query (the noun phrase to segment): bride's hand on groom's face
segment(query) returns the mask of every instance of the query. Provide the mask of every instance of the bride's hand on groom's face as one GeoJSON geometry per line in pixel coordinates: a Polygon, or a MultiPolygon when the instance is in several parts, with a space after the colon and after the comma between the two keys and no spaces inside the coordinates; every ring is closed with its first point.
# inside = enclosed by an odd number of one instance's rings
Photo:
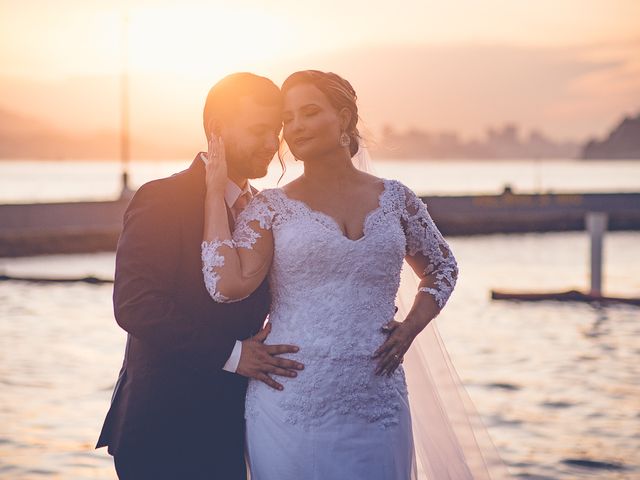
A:
{"type": "Polygon", "coordinates": [[[299,348],[292,345],[265,345],[264,342],[271,330],[271,324],[267,322],[267,325],[256,335],[242,342],[242,347],[240,360],[236,372],[241,375],[259,380],[271,387],[278,390],[282,390],[283,386],[272,378],[271,375],[278,375],[292,378],[297,376],[297,370],[302,370],[304,367],[301,363],[291,360],[279,357],[279,355],[298,352],[299,348]]]}
{"type": "Polygon", "coordinates": [[[211,132],[210,138],[208,144],[208,149],[206,167],[206,183],[207,191],[216,192],[224,192],[227,180],[227,166],[224,142],[221,136],[215,132],[211,132]]]}

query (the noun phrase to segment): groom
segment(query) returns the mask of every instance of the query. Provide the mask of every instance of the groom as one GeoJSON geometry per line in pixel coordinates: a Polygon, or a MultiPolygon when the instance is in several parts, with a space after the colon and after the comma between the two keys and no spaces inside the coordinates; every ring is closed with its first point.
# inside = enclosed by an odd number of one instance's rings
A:
{"type": "MultiPolygon", "coordinates": [[[[123,230],[118,244],[113,298],[116,322],[128,333],[123,364],[96,449],[107,445],[120,479],[245,479],[244,442],[244,399],[248,377],[261,380],[273,387],[279,386],[269,375],[289,373],[303,366],[277,355],[297,351],[293,346],[263,344],[271,326],[261,328],[269,308],[269,294],[266,282],[244,301],[220,305],[211,299],[203,282],[200,248],[203,235],[206,155],[200,152],[188,169],[171,177],[147,183],[138,190],[125,213],[123,230]]],[[[225,143],[229,180],[224,194],[231,224],[255,192],[246,179],[263,177],[278,147],[278,136],[281,128],[282,98],[278,87],[266,78],[247,73],[237,73],[224,78],[209,91],[204,110],[204,126],[208,139],[213,131],[222,135],[225,143]]]]}

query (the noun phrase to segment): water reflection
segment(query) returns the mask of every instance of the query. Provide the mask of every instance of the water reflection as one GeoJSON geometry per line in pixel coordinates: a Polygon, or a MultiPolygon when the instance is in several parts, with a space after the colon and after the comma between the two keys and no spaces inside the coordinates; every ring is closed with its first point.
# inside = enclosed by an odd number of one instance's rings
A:
{"type": "Polygon", "coordinates": [[[607,319],[608,321],[607,306],[596,304],[595,303],[594,308],[596,313],[594,321],[588,331],[585,331],[585,335],[589,337],[597,337],[608,334],[607,327],[606,323],[607,319]]]}
{"type": "MultiPolygon", "coordinates": [[[[640,445],[640,309],[628,306],[595,306],[552,302],[531,304],[489,301],[488,292],[494,287],[525,289],[544,285],[545,289],[585,284],[584,257],[576,246],[589,247],[580,234],[550,234],[450,239],[461,267],[460,285],[437,323],[460,375],[490,431],[497,448],[517,478],[554,479],[594,478],[603,479],[640,479],[638,453],[640,445]]],[[[114,479],[111,458],[103,451],[92,450],[121,361],[125,336],[112,319],[111,285],[35,285],[20,283],[0,283],[0,477],[26,479],[47,478],[114,479]]],[[[83,275],[111,276],[113,267],[113,254],[0,260],[0,269],[12,274],[83,275]]],[[[611,280],[607,287],[616,292],[640,292],[640,252],[629,247],[640,243],[640,234],[612,233],[608,238],[607,271],[611,280]]]]}

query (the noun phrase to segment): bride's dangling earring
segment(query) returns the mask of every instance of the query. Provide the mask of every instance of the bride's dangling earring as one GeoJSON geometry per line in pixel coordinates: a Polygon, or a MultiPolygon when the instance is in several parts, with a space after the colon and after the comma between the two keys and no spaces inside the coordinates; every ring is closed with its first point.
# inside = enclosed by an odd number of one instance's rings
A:
{"type": "Polygon", "coordinates": [[[345,132],[343,132],[340,137],[339,142],[340,146],[344,147],[348,147],[350,145],[351,141],[350,136],[345,132]]]}

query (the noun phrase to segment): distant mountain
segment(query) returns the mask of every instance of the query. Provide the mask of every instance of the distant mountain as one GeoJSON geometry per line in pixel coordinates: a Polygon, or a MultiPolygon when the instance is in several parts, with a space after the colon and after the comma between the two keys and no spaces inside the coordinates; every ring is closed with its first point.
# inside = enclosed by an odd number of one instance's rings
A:
{"type": "Polygon", "coordinates": [[[112,133],[100,132],[94,134],[74,136],[58,129],[40,120],[0,109],[0,158],[13,158],[17,159],[26,158],[56,159],[65,158],[117,158],[118,152],[118,137],[112,133]]]}
{"type": "Polygon", "coordinates": [[[565,141],[559,142],[551,139],[539,131],[533,130],[526,136],[520,136],[518,125],[508,124],[501,128],[488,128],[483,139],[462,140],[456,132],[434,132],[415,129],[399,132],[388,125],[383,131],[382,138],[370,148],[375,156],[381,158],[410,158],[421,159],[428,158],[443,159],[447,158],[458,159],[496,159],[541,158],[549,159],[566,158],[576,158],[579,151],[580,146],[577,142],[565,141]]]}
{"type": "Polygon", "coordinates": [[[617,126],[613,129],[606,139],[599,141],[595,139],[590,140],[583,148],[582,153],[582,158],[587,159],[640,159],[640,113],[635,117],[627,117],[617,126]]]}
{"type": "MultiPolygon", "coordinates": [[[[17,159],[118,159],[120,154],[120,139],[117,132],[105,130],[91,133],[75,134],[57,128],[44,121],[23,115],[0,108],[0,158],[17,159]]],[[[160,145],[137,138],[130,143],[136,148],[133,152],[136,158],[180,158],[184,153],[166,145],[160,145]]],[[[188,155],[193,154],[189,150],[188,155]]]]}

